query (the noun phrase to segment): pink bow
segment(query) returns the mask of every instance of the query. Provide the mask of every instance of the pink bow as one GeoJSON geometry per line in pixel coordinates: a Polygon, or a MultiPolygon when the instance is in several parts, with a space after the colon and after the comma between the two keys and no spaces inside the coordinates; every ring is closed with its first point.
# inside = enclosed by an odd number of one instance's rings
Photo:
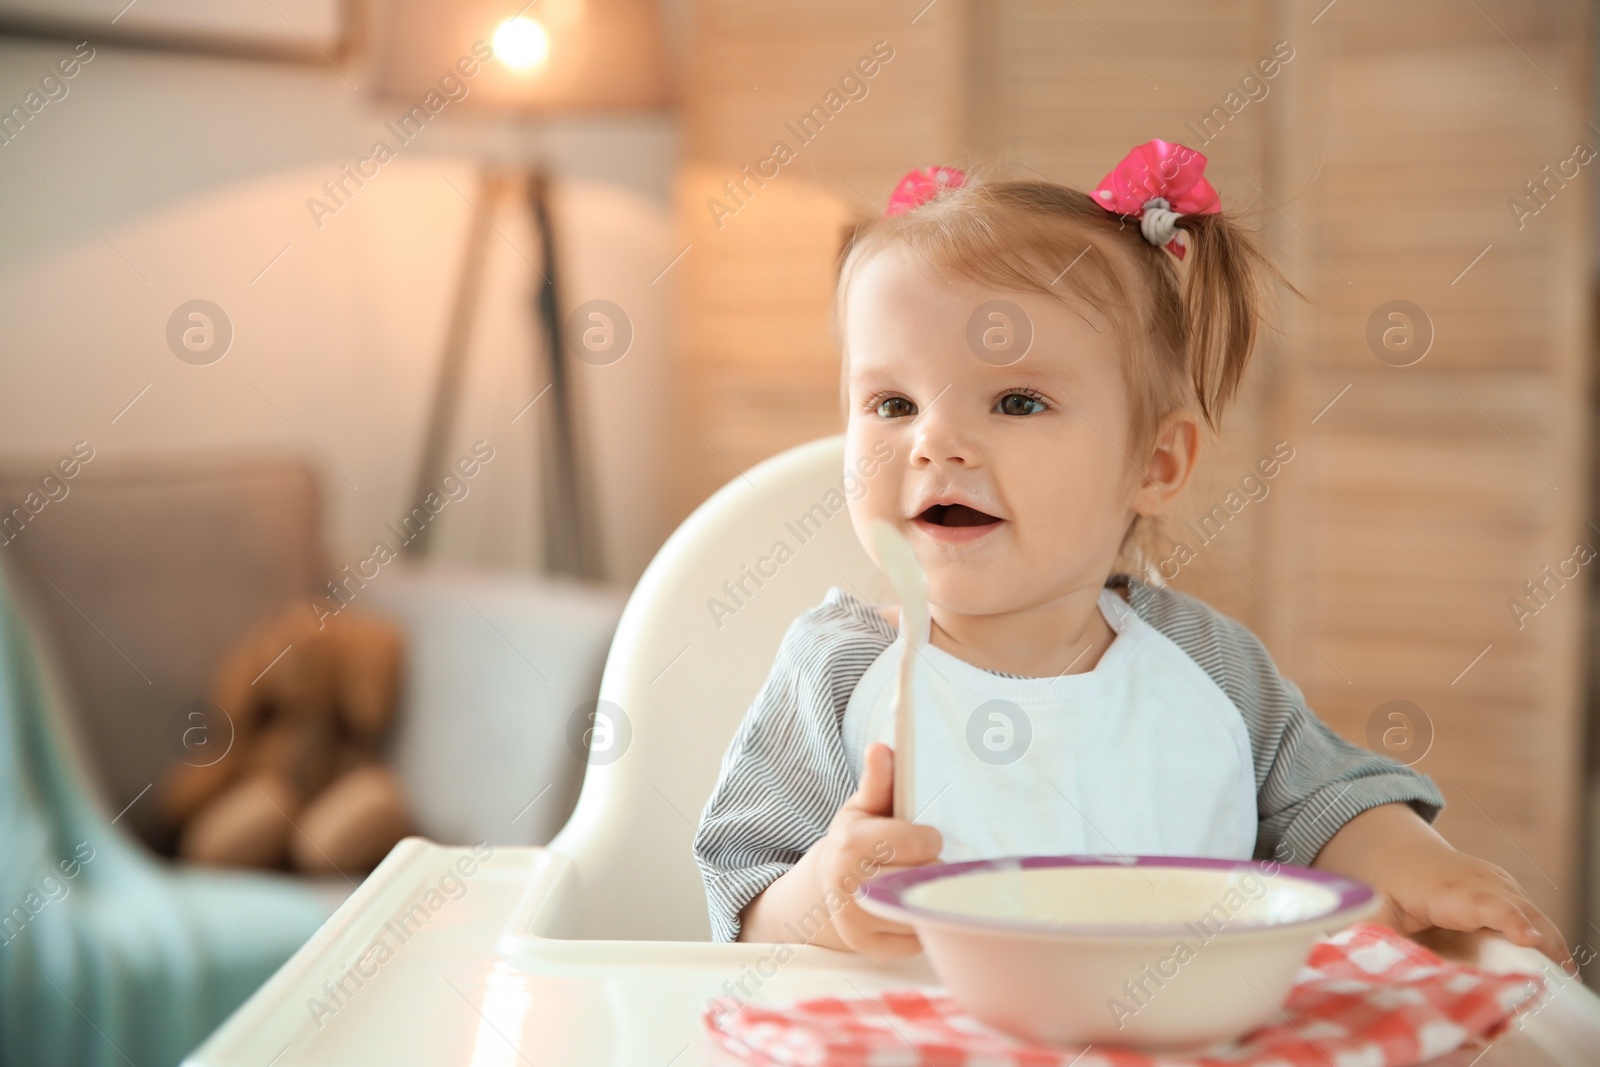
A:
{"type": "Polygon", "coordinates": [[[904,175],[891,194],[884,217],[895,217],[909,211],[933,198],[943,189],[961,187],[965,182],[965,173],[953,167],[936,166],[913,169],[904,175]]]}
{"type": "MultiPolygon", "coordinates": [[[[1147,202],[1154,198],[1165,198],[1171,211],[1181,214],[1219,213],[1221,206],[1217,192],[1203,176],[1207,160],[1200,152],[1182,145],[1154,139],[1132,149],[1093,191],[1094,201],[1111,213],[1140,217],[1147,202]]],[[[1176,240],[1165,246],[1182,260],[1185,247],[1176,240]]]]}

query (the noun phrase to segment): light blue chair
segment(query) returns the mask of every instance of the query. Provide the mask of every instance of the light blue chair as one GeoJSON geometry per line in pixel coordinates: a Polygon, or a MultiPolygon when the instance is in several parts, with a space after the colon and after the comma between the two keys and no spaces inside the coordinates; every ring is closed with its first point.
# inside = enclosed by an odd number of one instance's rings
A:
{"type": "Polygon", "coordinates": [[[167,867],[122,832],[100,807],[67,727],[61,693],[8,578],[0,570],[0,1064],[174,1066],[295,951],[330,914],[337,901],[288,877],[220,873],[167,867]]]}

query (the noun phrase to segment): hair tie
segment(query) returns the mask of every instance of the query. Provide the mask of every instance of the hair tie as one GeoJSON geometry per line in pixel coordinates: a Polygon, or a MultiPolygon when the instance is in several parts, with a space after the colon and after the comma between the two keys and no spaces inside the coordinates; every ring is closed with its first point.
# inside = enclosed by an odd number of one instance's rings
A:
{"type": "Polygon", "coordinates": [[[965,182],[965,173],[958,169],[942,166],[934,166],[909,170],[900,180],[891,194],[884,215],[891,218],[905,213],[932,199],[943,189],[961,187],[965,182]]]}
{"type": "Polygon", "coordinates": [[[1182,215],[1218,213],[1222,209],[1217,192],[1203,176],[1207,160],[1201,153],[1183,145],[1155,139],[1133,148],[1096,187],[1091,198],[1110,213],[1139,218],[1143,239],[1184,259],[1187,240],[1175,223],[1182,215]]]}

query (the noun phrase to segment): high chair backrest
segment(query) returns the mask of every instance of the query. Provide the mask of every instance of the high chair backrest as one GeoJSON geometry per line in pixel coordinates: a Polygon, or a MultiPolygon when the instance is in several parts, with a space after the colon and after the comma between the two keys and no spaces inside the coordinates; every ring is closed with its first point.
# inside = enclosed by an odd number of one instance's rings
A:
{"type": "Polygon", "coordinates": [[[892,589],[858,543],[847,508],[848,495],[861,493],[874,468],[846,473],[842,434],[795,447],[735,477],[687,518],[661,548],[638,582],[622,614],[604,671],[595,719],[580,709],[567,736],[577,745],[585,728],[595,733],[576,811],[548,847],[572,861],[573,890],[561,926],[562,936],[630,940],[709,940],[710,928],[703,885],[691,851],[692,838],[731,738],[766,678],[783,635],[793,619],[821,602],[830,586],[840,586],[877,603],[892,603],[892,589]]]}

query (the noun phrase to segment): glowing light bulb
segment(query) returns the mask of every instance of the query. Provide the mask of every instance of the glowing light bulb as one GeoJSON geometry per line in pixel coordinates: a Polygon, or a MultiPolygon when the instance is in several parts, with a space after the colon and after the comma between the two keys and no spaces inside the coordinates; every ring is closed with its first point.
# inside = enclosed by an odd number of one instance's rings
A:
{"type": "Polygon", "coordinates": [[[506,66],[516,70],[522,70],[542,64],[548,56],[550,47],[549,34],[539,22],[524,16],[518,16],[502,22],[493,33],[492,46],[495,54],[506,66]]]}

